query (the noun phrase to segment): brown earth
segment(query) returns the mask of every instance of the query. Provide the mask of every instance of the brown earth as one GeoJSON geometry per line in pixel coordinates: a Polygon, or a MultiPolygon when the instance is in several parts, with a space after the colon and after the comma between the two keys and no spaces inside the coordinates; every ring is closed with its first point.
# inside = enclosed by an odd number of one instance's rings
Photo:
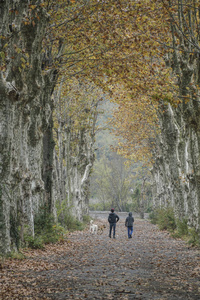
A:
{"type": "Polygon", "coordinates": [[[128,239],[123,217],[121,218],[116,228],[116,239],[109,239],[108,234],[108,225],[106,219],[97,220],[96,223],[106,225],[102,235],[90,235],[88,228],[84,231],[71,233],[68,238],[63,244],[49,245],[43,250],[27,250],[25,254],[27,258],[23,260],[5,260],[0,271],[0,299],[56,299],[131,299],[160,299],[174,300],[179,299],[200,299],[200,250],[189,247],[184,241],[172,239],[167,232],[160,232],[156,226],[145,220],[135,219],[133,239],[128,239]]]}

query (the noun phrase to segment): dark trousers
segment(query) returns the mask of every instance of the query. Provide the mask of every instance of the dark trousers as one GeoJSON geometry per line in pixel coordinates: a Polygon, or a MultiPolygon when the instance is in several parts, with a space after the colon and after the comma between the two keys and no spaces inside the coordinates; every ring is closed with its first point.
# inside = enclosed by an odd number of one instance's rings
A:
{"type": "Polygon", "coordinates": [[[111,237],[112,228],[113,230],[113,237],[115,237],[115,235],[116,223],[110,223],[110,226],[109,237],[111,237]]]}

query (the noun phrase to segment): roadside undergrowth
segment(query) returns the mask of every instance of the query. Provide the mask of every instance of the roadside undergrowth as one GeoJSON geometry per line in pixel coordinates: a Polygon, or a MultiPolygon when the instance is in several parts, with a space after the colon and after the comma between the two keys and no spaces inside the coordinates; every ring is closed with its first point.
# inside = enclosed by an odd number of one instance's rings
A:
{"type": "Polygon", "coordinates": [[[194,227],[189,227],[187,218],[184,218],[181,220],[177,218],[176,217],[172,207],[162,207],[160,208],[154,209],[149,215],[150,220],[152,224],[157,224],[160,230],[166,230],[170,233],[173,238],[180,238],[186,241],[189,245],[193,246],[200,247],[200,240],[198,232],[196,231],[194,227]]]}

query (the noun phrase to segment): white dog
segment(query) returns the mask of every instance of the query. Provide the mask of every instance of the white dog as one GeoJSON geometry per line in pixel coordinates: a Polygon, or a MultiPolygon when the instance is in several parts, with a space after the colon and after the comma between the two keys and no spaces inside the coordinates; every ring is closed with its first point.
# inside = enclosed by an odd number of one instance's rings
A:
{"type": "Polygon", "coordinates": [[[91,220],[90,223],[90,232],[93,233],[97,234],[98,230],[98,225],[94,224],[93,225],[93,220],[91,220]]]}

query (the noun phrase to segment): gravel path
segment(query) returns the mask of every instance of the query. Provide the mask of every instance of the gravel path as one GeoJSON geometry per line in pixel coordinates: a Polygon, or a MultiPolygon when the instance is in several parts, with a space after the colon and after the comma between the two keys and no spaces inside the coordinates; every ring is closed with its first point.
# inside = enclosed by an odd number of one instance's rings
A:
{"type": "Polygon", "coordinates": [[[149,299],[164,299],[171,300],[200,299],[200,251],[196,249],[189,249],[185,242],[171,238],[168,233],[159,231],[156,226],[149,223],[149,221],[136,219],[134,225],[134,234],[132,239],[128,239],[124,222],[124,218],[121,218],[116,229],[116,239],[110,239],[108,236],[108,225],[106,220],[102,218],[96,221],[100,227],[104,223],[106,227],[101,235],[93,235],[89,233],[88,229],[83,232],[75,232],[70,234],[68,241],[60,245],[54,245],[44,251],[33,251],[25,261],[19,265],[18,269],[12,265],[12,270],[6,265],[3,276],[5,285],[7,277],[10,281],[7,290],[3,289],[2,298],[0,293],[0,299],[72,299],[149,299]],[[9,288],[14,290],[12,298],[9,298],[9,288]]]}

